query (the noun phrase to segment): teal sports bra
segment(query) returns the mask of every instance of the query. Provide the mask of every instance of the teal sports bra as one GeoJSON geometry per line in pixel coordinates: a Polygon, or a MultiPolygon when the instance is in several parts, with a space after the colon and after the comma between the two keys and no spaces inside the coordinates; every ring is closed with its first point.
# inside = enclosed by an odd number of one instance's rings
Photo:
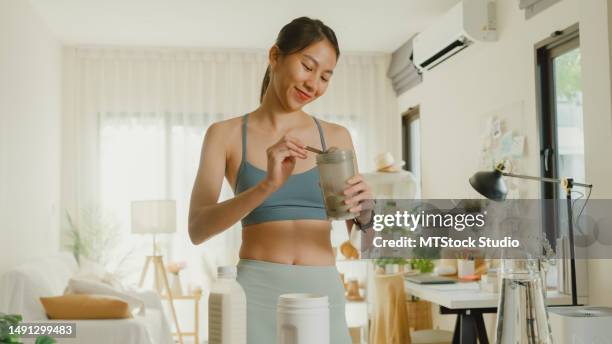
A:
{"type": "MultiPolygon", "coordinates": [[[[272,221],[307,219],[327,220],[322,193],[319,183],[319,170],[316,166],[304,172],[291,175],[283,186],[276,191],[242,220],[243,226],[272,221]]],[[[261,182],[267,176],[267,171],[258,168],[249,163],[246,158],[247,138],[247,125],[248,113],[243,116],[242,129],[242,160],[237,175],[235,190],[236,194],[243,192],[261,182]]],[[[322,150],[327,150],[321,126],[318,120],[313,117],[320,135],[322,150]]]]}

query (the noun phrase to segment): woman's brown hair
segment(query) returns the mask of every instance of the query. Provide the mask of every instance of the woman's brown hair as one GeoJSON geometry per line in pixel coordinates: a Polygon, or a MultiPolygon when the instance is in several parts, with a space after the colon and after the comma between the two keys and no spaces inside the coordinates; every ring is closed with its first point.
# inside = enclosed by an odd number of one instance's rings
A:
{"type": "MultiPolygon", "coordinates": [[[[337,60],[340,56],[340,52],[336,36],[333,30],[319,20],[306,17],[301,17],[293,20],[281,29],[277,37],[275,44],[280,51],[280,55],[287,55],[301,51],[312,44],[326,39],[331,43],[335,50],[337,60]]],[[[270,81],[270,66],[268,66],[265,73],[262,84],[260,98],[260,102],[262,101],[270,81]]]]}

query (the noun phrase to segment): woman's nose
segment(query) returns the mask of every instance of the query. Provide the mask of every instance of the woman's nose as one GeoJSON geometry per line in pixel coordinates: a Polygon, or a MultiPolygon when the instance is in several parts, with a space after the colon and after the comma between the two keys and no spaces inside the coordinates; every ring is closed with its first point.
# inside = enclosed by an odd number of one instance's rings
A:
{"type": "Polygon", "coordinates": [[[316,78],[312,77],[310,77],[306,79],[304,83],[305,87],[310,93],[315,93],[313,92],[317,89],[317,85],[316,78]]]}

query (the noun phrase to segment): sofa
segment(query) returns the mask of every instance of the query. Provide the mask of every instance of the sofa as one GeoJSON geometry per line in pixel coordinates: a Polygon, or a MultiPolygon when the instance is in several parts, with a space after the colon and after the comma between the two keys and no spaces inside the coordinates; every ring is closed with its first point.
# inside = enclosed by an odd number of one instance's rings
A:
{"type": "Polygon", "coordinates": [[[144,344],[173,343],[170,327],[164,313],[160,299],[155,291],[132,290],[124,292],[143,301],[144,305],[144,312],[127,319],[83,320],[49,320],[39,299],[40,297],[57,296],[62,295],[71,277],[76,275],[79,270],[78,264],[72,255],[66,251],[57,255],[28,263],[14,268],[3,275],[0,279],[0,312],[11,314],[21,314],[24,322],[76,322],[76,338],[61,339],[61,343],[79,343],[96,344],[119,343],[144,344]]]}

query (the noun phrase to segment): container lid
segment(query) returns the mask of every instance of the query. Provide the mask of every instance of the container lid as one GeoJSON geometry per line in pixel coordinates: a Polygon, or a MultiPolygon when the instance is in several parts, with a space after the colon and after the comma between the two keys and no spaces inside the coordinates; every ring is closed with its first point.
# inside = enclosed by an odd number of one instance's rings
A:
{"type": "Polygon", "coordinates": [[[612,308],[605,307],[583,306],[579,306],[577,307],[552,307],[548,308],[549,312],[555,313],[565,317],[580,318],[585,318],[608,317],[612,317],[612,308]]]}
{"type": "Polygon", "coordinates": [[[217,269],[219,279],[220,278],[236,278],[237,274],[237,270],[235,266],[219,266],[217,269]]]}
{"type": "Polygon", "coordinates": [[[326,153],[316,155],[317,164],[336,163],[342,162],[344,161],[353,159],[353,151],[346,149],[337,149],[333,150],[329,149],[326,153]]]}
{"type": "Polygon", "coordinates": [[[283,294],[279,296],[278,301],[278,305],[281,306],[297,308],[306,309],[315,308],[328,307],[328,297],[323,295],[316,294],[302,293],[294,293],[290,294],[283,294]]]}

